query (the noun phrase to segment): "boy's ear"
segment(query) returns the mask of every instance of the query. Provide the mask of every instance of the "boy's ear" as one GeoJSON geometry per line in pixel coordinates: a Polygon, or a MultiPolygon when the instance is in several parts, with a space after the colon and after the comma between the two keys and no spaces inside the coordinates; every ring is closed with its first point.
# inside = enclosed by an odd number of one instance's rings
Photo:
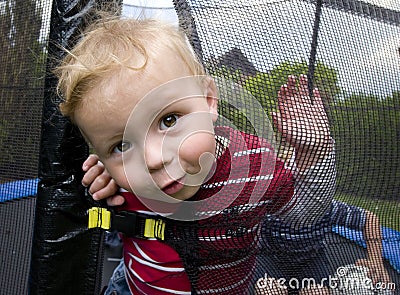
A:
{"type": "Polygon", "coordinates": [[[210,77],[206,77],[204,81],[205,91],[205,96],[207,100],[207,105],[208,103],[210,114],[211,112],[213,122],[215,122],[218,118],[218,92],[217,87],[214,80],[210,77]]]}

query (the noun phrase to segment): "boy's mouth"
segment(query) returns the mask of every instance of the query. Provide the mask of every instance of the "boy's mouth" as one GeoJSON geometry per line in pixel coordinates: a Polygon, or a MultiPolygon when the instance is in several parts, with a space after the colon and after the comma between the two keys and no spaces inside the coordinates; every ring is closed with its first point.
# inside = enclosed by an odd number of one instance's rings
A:
{"type": "Polygon", "coordinates": [[[166,186],[162,189],[163,192],[168,195],[172,195],[180,191],[184,186],[184,177],[181,178],[177,180],[172,182],[166,186]]]}

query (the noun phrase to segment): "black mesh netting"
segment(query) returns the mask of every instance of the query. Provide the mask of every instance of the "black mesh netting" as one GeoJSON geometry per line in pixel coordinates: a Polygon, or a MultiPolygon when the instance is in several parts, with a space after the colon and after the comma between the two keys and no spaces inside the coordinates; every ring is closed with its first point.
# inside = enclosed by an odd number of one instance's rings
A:
{"type": "Polygon", "coordinates": [[[49,27],[50,17],[50,6],[34,1],[2,1],[0,5],[1,56],[0,79],[0,222],[0,257],[1,261],[0,274],[0,294],[24,294],[27,290],[29,267],[30,263],[35,202],[36,198],[27,198],[35,195],[37,190],[38,165],[40,138],[40,128],[43,102],[45,63],[46,59],[47,36],[45,28],[49,27]]]}
{"type": "Polygon", "coordinates": [[[55,79],[50,73],[56,61],[60,59],[60,46],[73,42],[74,32],[78,31],[83,15],[96,3],[70,3],[63,1],[1,1],[0,6],[1,53],[0,88],[0,225],[0,294],[57,294],[92,293],[100,289],[101,275],[101,232],[88,232],[86,213],[88,203],[84,196],[79,177],[82,158],[87,156],[87,148],[83,140],[67,121],[58,114],[55,91],[55,79]],[[99,260],[93,258],[90,252],[98,256],[99,260]],[[87,276],[83,273],[88,271],[92,274],[87,276]]]}
{"type": "MultiPolygon", "coordinates": [[[[325,284],[333,294],[370,294],[363,286],[344,287],[347,276],[363,276],[363,269],[353,263],[367,256],[353,242],[369,247],[375,242],[382,242],[386,268],[393,283],[398,281],[399,236],[390,229],[399,229],[399,167],[398,163],[399,117],[399,38],[399,12],[386,9],[359,1],[338,2],[334,1],[235,1],[229,2],[207,1],[175,1],[180,24],[186,30],[191,43],[202,60],[209,74],[228,80],[236,86],[220,84],[219,116],[225,119],[220,125],[232,124],[238,131],[260,135],[253,127],[266,126],[257,113],[261,106],[272,122],[271,113],[290,106],[290,102],[279,102],[278,95],[282,84],[290,87],[289,74],[299,78],[302,73],[308,75],[308,91],[318,88],[329,122],[335,153],[326,153],[324,160],[317,159],[314,151],[305,151],[306,170],[293,168],[292,159],[300,152],[287,144],[288,123],[275,128],[277,153],[284,166],[276,162],[274,179],[264,191],[230,182],[233,171],[249,169],[242,176],[258,181],[268,173],[261,168],[260,149],[271,147],[244,137],[243,133],[229,133],[220,135],[229,141],[230,157],[219,159],[221,178],[211,179],[204,187],[206,197],[217,193],[220,203],[225,198],[234,198],[234,203],[218,214],[191,226],[187,222],[177,226],[171,235],[171,242],[181,255],[196,294],[248,294],[257,289],[260,294],[273,294],[272,285],[280,289],[282,283],[273,280],[285,279],[286,292],[313,286],[308,279],[324,284],[323,278],[332,277],[333,284],[325,284]],[[263,195],[256,203],[249,201],[248,195],[263,195]],[[242,159],[244,149],[250,156],[246,160],[242,159]],[[288,201],[291,190],[295,192],[292,199],[288,201]],[[242,166],[247,160],[250,168],[242,166]],[[375,214],[383,228],[374,219],[375,214]],[[292,178],[284,173],[293,172],[292,178]],[[260,104],[255,106],[253,98],[260,104]]],[[[318,106],[318,98],[311,95],[310,99],[314,107],[318,106]]],[[[379,254],[368,252],[368,259],[378,259],[379,254]]],[[[395,286],[391,284],[378,291],[383,293],[395,286]]],[[[307,128],[306,123],[300,121],[296,128],[307,128]]],[[[309,294],[317,294],[322,290],[315,288],[309,294]]],[[[304,140],[314,135],[304,134],[304,140]]],[[[292,114],[302,110],[293,108],[292,114]]],[[[282,121],[291,119],[289,114],[282,121]]]]}
{"type": "MultiPolygon", "coordinates": [[[[400,160],[399,153],[400,127],[400,28],[400,11],[360,1],[226,1],[174,0],[181,27],[187,32],[190,42],[209,74],[215,77],[219,91],[219,117],[215,127],[218,160],[215,174],[201,188],[195,200],[211,200],[194,207],[190,204],[182,207],[175,217],[166,220],[166,240],[181,256],[195,294],[290,294],[322,283],[334,294],[386,294],[400,283],[400,160]],[[287,120],[300,109],[293,108],[281,121],[273,114],[291,106],[289,101],[279,102],[278,94],[285,95],[295,95],[310,108],[325,109],[331,137],[317,138],[323,150],[296,150],[289,144],[287,120]],[[364,280],[375,275],[362,266],[355,266],[356,261],[367,258],[376,264],[367,264],[373,271],[381,255],[388,280],[376,285],[364,280]],[[175,220],[196,218],[196,222],[175,220]],[[295,158],[303,155],[302,162],[295,158]]],[[[0,6],[1,27],[0,138],[0,294],[27,294],[29,270],[31,294],[98,294],[101,287],[102,238],[100,230],[87,230],[87,209],[92,203],[80,185],[82,161],[87,157],[87,148],[78,131],[56,110],[60,99],[54,92],[55,80],[50,71],[64,54],[59,45],[71,48],[80,29],[87,25],[81,17],[87,14],[97,1],[1,1],[0,6]]],[[[312,113],[306,115],[293,129],[303,130],[312,113]]],[[[299,138],[305,141],[316,139],[313,134],[305,133],[299,138]]],[[[323,294],[322,289],[314,288],[307,294],[323,294]]]]}

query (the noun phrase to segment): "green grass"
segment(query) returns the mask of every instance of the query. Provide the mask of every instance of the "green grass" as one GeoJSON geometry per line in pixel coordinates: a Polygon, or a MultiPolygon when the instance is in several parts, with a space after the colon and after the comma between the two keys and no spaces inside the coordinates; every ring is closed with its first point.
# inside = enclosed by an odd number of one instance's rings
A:
{"type": "Polygon", "coordinates": [[[396,201],[392,200],[384,200],[368,198],[350,195],[342,194],[337,194],[334,198],[346,203],[360,207],[368,210],[376,214],[379,218],[381,225],[400,231],[400,200],[396,201]]]}

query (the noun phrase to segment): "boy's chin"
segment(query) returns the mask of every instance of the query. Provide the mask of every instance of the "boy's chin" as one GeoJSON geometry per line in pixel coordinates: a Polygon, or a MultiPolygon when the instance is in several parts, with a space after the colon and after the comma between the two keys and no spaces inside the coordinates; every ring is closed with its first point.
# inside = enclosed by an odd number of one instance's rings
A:
{"type": "Polygon", "coordinates": [[[183,189],[179,192],[170,196],[175,199],[179,201],[183,201],[190,200],[197,192],[200,188],[200,185],[196,186],[191,186],[185,185],[183,189]]]}

